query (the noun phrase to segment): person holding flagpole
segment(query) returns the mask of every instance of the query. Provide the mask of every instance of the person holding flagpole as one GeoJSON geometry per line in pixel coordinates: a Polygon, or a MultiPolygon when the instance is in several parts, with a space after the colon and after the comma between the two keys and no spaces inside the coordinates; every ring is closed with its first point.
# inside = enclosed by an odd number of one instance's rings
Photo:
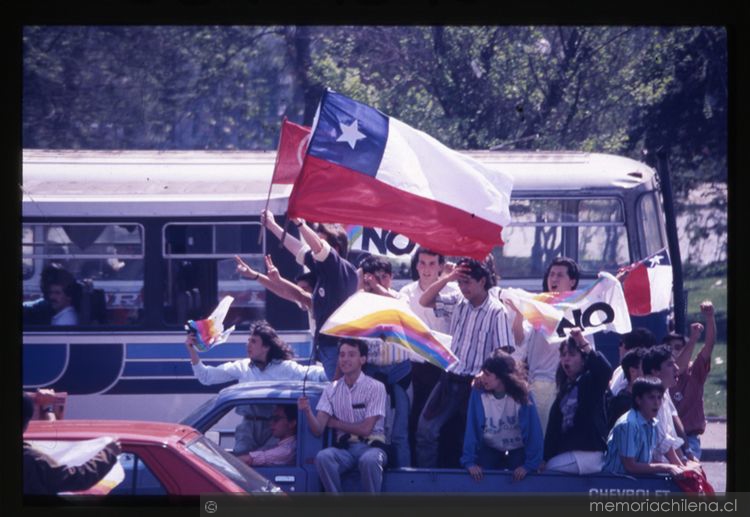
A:
{"type": "Polygon", "coordinates": [[[320,333],[319,330],[332,313],[357,290],[358,282],[357,270],[346,258],[348,250],[348,239],[344,230],[340,225],[320,224],[314,230],[301,219],[295,218],[290,220],[298,229],[303,242],[285,233],[283,228],[277,224],[273,215],[268,209],[261,214],[261,223],[283,242],[286,249],[296,257],[297,262],[311,270],[317,276],[312,295],[312,309],[316,327],[313,343],[317,360],[322,363],[329,380],[334,380],[338,357],[336,339],[320,333]]]}

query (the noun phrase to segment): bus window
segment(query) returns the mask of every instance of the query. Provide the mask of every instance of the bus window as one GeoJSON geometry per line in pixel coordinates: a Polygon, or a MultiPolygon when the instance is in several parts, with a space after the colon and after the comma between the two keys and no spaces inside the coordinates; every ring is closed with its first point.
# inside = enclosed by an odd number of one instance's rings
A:
{"type": "Polygon", "coordinates": [[[621,203],[615,199],[589,199],[580,201],[578,209],[578,242],[577,261],[582,271],[590,272],[605,271],[613,272],[617,270],[618,265],[627,264],[630,260],[628,249],[627,233],[621,203]]]}
{"type": "Polygon", "coordinates": [[[637,212],[638,232],[642,256],[648,256],[655,253],[666,246],[661,231],[662,225],[658,217],[660,210],[655,192],[650,192],[641,196],[638,201],[637,212]]]}
{"type": "Polygon", "coordinates": [[[265,271],[263,245],[258,243],[258,237],[261,227],[258,222],[236,222],[206,223],[193,222],[189,223],[167,223],[163,228],[164,290],[164,323],[171,325],[183,325],[187,319],[201,319],[207,317],[223,297],[229,295],[235,298],[224,323],[225,327],[249,325],[252,321],[265,318],[265,289],[258,283],[242,279],[236,271],[235,255],[240,255],[250,266],[259,271],[265,271]]]}
{"type": "Polygon", "coordinates": [[[507,279],[541,277],[550,261],[557,256],[568,256],[577,261],[583,273],[593,277],[601,270],[615,271],[618,265],[629,262],[629,252],[626,229],[622,206],[619,200],[613,198],[585,199],[512,199],[510,207],[512,224],[503,229],[504,246],[496,248],[494,253],[500,276],[507,279]]]}
{"type": "MultiPolygon", "coordinates": [[[[52,264],[72,274],[76,282],[72,307],[75,312],[77,325],[126,325],[138,323],[141,316],[142,302],[144,251],[143,227],[139,224],[107,223],[34,223],[23,226],[22,258],[24,262],[23,297],[26,306],[40,308],[46,304],[42,291],[43,270],[52,264]]],[[[55,324],[48,317],[24,319],[25,324],[55,324]]]]}

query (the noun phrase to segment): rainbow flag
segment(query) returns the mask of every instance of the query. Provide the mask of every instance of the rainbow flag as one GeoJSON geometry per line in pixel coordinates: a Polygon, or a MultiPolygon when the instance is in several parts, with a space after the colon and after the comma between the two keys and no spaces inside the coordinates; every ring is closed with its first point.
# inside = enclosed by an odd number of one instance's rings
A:
{"type": "Polygon", "coordinates": [[[235,329],[235,325],[224,331],[223,323],[230,306],[234,299],[232,296],[225,296],[216,308],[207,319],[199,320],[188,320],[185,326],[186,331],[196,333],[197,341],[196,348],[202,352],[207,351],[217,345],[224,343],[235,329]]]}
{"type": "Polygon", "coordinates": [[[632,330],[628,309],[620,282],[612,275],[606,272],[600,272],[596,281],[587,288],[573,291],[532,293],[520,289],[504,288],[500,294],[500,300],[511,301],[523,316],[525,321],[544,334],[548,341],[565,337],[567,334],[566,330],[574,326],[580,327],[585,335],[601,331],[611,331],[619,333],[626,333],[632,330]]]}
{"type": "Polygon", "coordinates": [[[434,332],[415,314],[411,311],[407,303],[401,300],[360,291],[353,295],[331,315],[321,329],[321,333],[339,337],[382,339],[386,342],[397,345],[421,357],[427,361],[445,370],[457,363],[458,359],[451,351],[447,339],[434,332]]]}

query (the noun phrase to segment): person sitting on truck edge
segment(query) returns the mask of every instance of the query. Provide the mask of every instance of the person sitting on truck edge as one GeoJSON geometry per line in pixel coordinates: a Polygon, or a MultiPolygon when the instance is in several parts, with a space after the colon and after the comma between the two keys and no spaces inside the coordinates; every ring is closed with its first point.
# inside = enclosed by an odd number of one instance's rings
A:
{"type": "MultiPolygon", "coordinates": [[[[47,454],[37,450],[27,443],[23,442],[23,493],[29,495],[55,495],[60,492],[85,490],[93,486],[106,476],[118,461],[118,455],[122,452],[120,442],[114,441],[108,444],[90,460],[78,466],[69,466],[59,464],[47,454]]],[[[22,412],[23,433],[27,430],[28,425],[34,414],[34,402],[31,396],[23,393],[22,412]]]]}
{"type": "Polygon", "coordinates": [[[293,465],[296,459],[297,431],[297,406],[290,404],[274,405],[270,418],[271,435],[279,441],[275,446],[254,451],[238,457],[250,466],[278,466],[293,465]]]}
{"type": "MultiPolygon", "coordinates": [[[[691,340],[685,345],[685,339],[676,339],[668,338],[680,370],[676,385],[669,391],[685,429],[688,445],[697,460],[700,460],[701,452],[700,436],[706,430],[706,423],[703,397],[705,384],[711,365],[711,358],[716,336],[716,326],[712,301],[705,301],[700,304],[700,309],[705,319],[705,340],[704,345],[694,361],[690,362],[695,341],[691,340]]],[[[702,328],[701,323],[692,323],[691,328],[691,338],[695,327],[697,335],[701,334],[702,328]]]]}
{"type": "Polygon", "coordinates": [[[537,469],[542,462],[543,437],[539,417],[527,382],[512,356],[497,349],[483,364],[478,383],[481,389],[471,389],[461,463],[476,481],[482,480],[482,469],[501,468],[513,470],[513,480],[520,481],[530,472],[537,469]]]}
{"type": "MultiPolygon", "coordinates": [[[[322,367],[317,365],[304,366],[294,361],[291,348],[279,337],[274,328],[265,321],[258,321],[251,327],[247,345],[248,358],[224,363],[217,366],[204,365],[195,350],[196,336],[188,333],[185,344],[189,353],[193,371],[200,383],[210,385],[236,381],[241,382],[271,380],[304,380],[326,382],[327,377],[322,367]]],[[[244,417],[237,427],[235,433],[234,454],[243,454],[263,446],[271,436],[271,431],[267,424],[271,407],[239,406],[236,411],[244,417]]]]}
{"type": "Polygon", "coordinates": [[[684,467],[669,463],[654,462],[653,455],[657,440],[656,419],[662,404],[665,389],[659,379],[640,377],[632,381],[632,407],[618,418],[607,439],[607,451],[603,471],[619,474],[647,474],[665,472],[677,477],[683,475],[684,467]]]}
{"type": "MultiPolygon", "coordinates": [[[[357,290],[358,276],[355,266],[347,260],[348,252],[348,238],[342,225],[320,224],[313,229],[301,219],[292,219],[292,223],[297,227],[304,243],[288,234],[284,235],[283,243],[286,249],[295,256],[298,263],[316,274],[316,282],[312,295],[312,309],[316,327],[313,343],[316,353],[316,359],[322,363],[329,380],[333,380],[336,370],[337,359],[336,338],[318,332],[330,315],[357,290]]],[[[280,239],[285,232],[276,222],[273,215],[268,209],[261,213],[261,223],[280,239]]]]}
{"type": "Polygon", "coordinates": [[[634,381],[638,378],[643,376],[642,369],[642,360],[647,350],[639,347],[628,351],[623,357],[620,365],[629,384],[615,396],[607,396],[607,407],[608,429],[612,429],[620,416],[621,416],[633,407],[632,386],[634,381]]]}
{"type": "MultiPolygon", "coordinates": [[[[414,281],[402,287],[399,293],[408,303],[410,308],[430,329],[445,334],[449,333],[450,313],[442,302],[443,298],[456,298],[460,292],[457,285],[452,282],[447,284],[438,294],[434,308],[422,306],[418,301],[425,291],[444,271],[446,267],[452,267],[452,264],[447,264],[444,256],[432,250],[419,246],[412,256],[411,263],[412,277],[414,281]]],[[[410,448],[415,451],[415,437],[419,416],[429,395],[439,380],[442,369],[428,362],[420,362],[412,361],[412,404],[409,423],[410,448]]]]}
{"type": "MultiPolygon", "coordinates": [[[[653,333],[647,328],[639,327],[627,333],[622,335],[621,339],[618,346],[619,357],[620,361],[628,351],[636,348],[648,349],[657,345],[657,340],[653,333]]],[[[626,387],[628,383],[621,366],[618,365],[615,369],[609,382],[609,388],[611,396],[616,396],[620,391],[626,387]]]]}
{"type": "MultiPolygon", "coordinates": [[[[498,349],[512,350],[517,338],[514,334],[511,316],[503,303],[495,296],[490,296],[489,291],[496,283],[490,255],[484,262],[469,258],[462,258],[450,273],[442,275],[425,292],[419,300],[423,306],[433,306],[437,295],[447,283],[457,279],[461,295],[451,317],[450,333],[452,334],[451,349],[460,361],[451,372],[443,372],[439,381],[431,393],[419,418],[416,437],[416,458],[418,467],[432,468],[437,467],[439,441],[442,428],[457,413],[461,419],[461,429],[465,428],[466,410],[474,376],[478,374],[485,359],[498,349]]],[[[455,450],[461,451],[460,437],[456,437],[455,450]]]]}
{"type": "Polygon", "coordinates": [[[593,350],[588,340],[584,337],[580,328],[575,327],[570,330],[570,337],[560,344],[560,364],[556,377],[558,392],[550,412],[544,447],[544,458],[545,462],[540,470],[551,470],[576,474],[587,474],[601,471],[608,432],[605,405],[605,392],[612,370],[610,364],[601,352],[593,350]]]}
{"type": "MultiPolygon", "coordinates": [[[[555,399],[556,393],[555,377],[560,362],[559,347],[558,343],[549,343],[541,331],[535,329],[525,320],[523,324],[524,336],[524,342],[514,357],[518,360],[525,360],[530,386],[542,426],[543,432],[546,431],[550,409],[555,399]]],[[[566,257],[556,257],[551,261],[546,270],[542,283],[543,292],[557,292],[572,291],[577,289],[580,278],[580,271],[578,265],[573,259],[566,257]]]]}
{"type": "Polygon", "coordinates": [[[384,385],[363,373],[362,368],[367,359],[367,345],[364,341],[345,338],[338,345],[338,367],[343,376],[325,387],[314,414],[307,397],[299,397],[298,406],[305,414],[311,431],[315,436],[320,436],[327,427],[335,430],[335,446],[319,451],[315,459],[315,464],[322,483],[328,493],[342,493],[341,474],[358,466],[363,491],[374,493],[382,490],[383,469],[387,462],[387,454],[385,450],[384,421],[386,406],[386,393],[384,385]]]}
{"type": "MultiPolygon", "coordinates": [[[[386,429],[390,428],[389,442],[392,446],[390,458],[392,466],[398,468],[411,466],[411,455],[408,430],[410,408],[409,397],[407,391],[411,382],[411,354],[403,348],[387,343],[380,339],[368,339],[368,359],[362,370],[369,376],[383,382],[390,400],[391,413],[387,412],[386,419],[386,429]]],[[[365,292],[400,299],[399,293],[392,289],[392,265],[386,258],[371,255],[360,262],[362,273],[362,287],[365,292]]]]}
{"type": "Polygon", "coordinates": [[[679,370],[669,346],[665,345],[658,345],[649,349],[643,359],[642,368],[644,376],[660,379],[665,389],[662,406],[657,417],[657,440],[654,460],[660,462],[666,461],[676,465],[694,464],[694,456],[684,437],[684,428],[670,396],[670,390],[676,383],[679,370]]]}

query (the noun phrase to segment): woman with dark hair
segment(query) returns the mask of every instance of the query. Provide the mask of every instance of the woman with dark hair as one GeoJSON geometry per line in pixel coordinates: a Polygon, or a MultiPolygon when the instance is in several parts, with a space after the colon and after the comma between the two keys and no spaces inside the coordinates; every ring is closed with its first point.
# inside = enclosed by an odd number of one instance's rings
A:
{"type": "Polygon", "coordinates": [[[583,474],[601,471],[604,453],[607,449],[606,440],[608,432],[605,407],[605,394],[612,369],[606,358],[599,351],[594,351],[579,328],[572,328],[569,337],[560,346],[560,365],[556,373],[557,395],[551,409],[544,442],[545,469],[578,474],[583,474]]]}
{"type": "MultiPolygon", "coordinates": [[[[217,366],[203,365],[195,349],[196,337],[192,334],[188,334],[185,344],[191,359],[193,371],[198,380],[205,385],[219,384],[234,381],[244,382],[270,380],[303,380],[325,382],[329,379],[320,365],[304,366],[296,362],[289,347],[266,321],[259,321],[252,326],[247,344],[248,358],[224,363],[217,366]]],[[[270,417],[270,409],[266,415],[259,415],[255,408],[241,406],[236,410],[246,418],[238,425],[235,434],[234,454],[244,454],[263,445],[271,435],[267,424],[260,427],[256,424],[270,417]]]]}
{"type": "Polygon", "coordinates": [[[480,389],[473,389],[470,396],[461,463],[475,480],[481,480],[483,468],[500,468],[513,469],[514,480],[522,480],[529,471],[537,469],[541,463],[543,443],[541,424],[525,377],[511,356],[498,349],[493,355],[484,361],[477,383],[480,389]]]}

